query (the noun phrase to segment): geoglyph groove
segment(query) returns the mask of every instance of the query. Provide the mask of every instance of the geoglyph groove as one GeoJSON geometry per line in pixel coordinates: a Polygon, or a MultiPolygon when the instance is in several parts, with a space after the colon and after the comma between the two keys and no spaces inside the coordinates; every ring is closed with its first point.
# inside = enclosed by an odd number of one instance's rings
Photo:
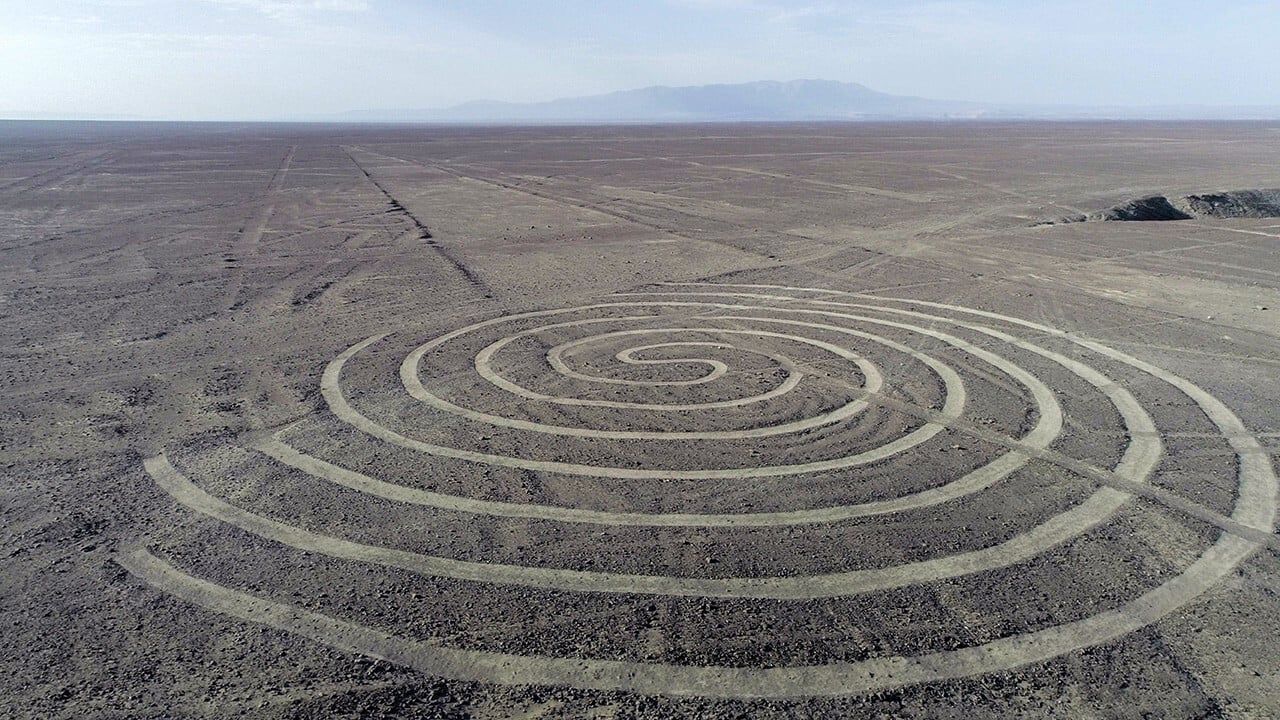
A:
{"type": "MultiPolygon", "coordinates": [[[[773,668],[700,667],[581,658],[523,656],[449,648],[415,641],[200,580],[139,548],[121,555],[120,562],[134,575],[185,600],[231,616],[297,633],[348,651],[364,653],[451,678],[511,684],[554,684],[658,694],[727,697],[780,697],[861,693],[1018,667],[1113,640],[1167,616],[1211,587],[1259,547],[1257,542],[1227,532],[1177,576],[1114,609],[1073,622],[1028,631],[968,648],[911,657],[881,657],[860,662],[773,668]]],[[[1116,407],[1131,439],[1113,473],[1141,483],[1165,455],[1159,430],[1131,391],[1093,366],[984,323],[993,322],[1070,342],[1090,355],[1131,368],[1172,386],[1194,402],[1239,454],[1239,489],[1232,521],[1271,532],[1276,516],[1276,477],[1268,455],[1231,410],[1192,382],[1101,344],[1050,327],[991,312],[938,303],[819,290],[820,299],[792,294],[813,289],[766,285],[690,284],[691,290],[632,294],[677,296],[678,300],[627,301],[529,313],[477,323],[419,346],[401,364],[401,379],[409,395],[445,413],[417,372],[423,355],[467,333],[492,329],[512,320],[598,310],[649,307],[699,309],[718,313],[716,319],[753,325],[742,339],[814,332],[848,338],[851,345],[872,342],[909,355],[939,376],[947,389],[940,416],[961,416],[966,390],[958,372],[938,360],[870,328],[885,328],[938,342],[993,367],[1025,388],[1037,406],[1037,425],[1018,442],[1047,449],[1062,429],[1062,412],[1051,388],[1030,371],[986,347],[935,328],[945,326],[984,337],[1052,363],[1084,380],[1116,407]]],[[[1016,565],[1107,521],[1132,495],[1104,486],[1072,508],[1005,541],[980,550],[911,563],[815,576],[712,578],[631,575],[469,562],[356,543],[296,527],[214,498],[184,477],[163,455],[147,460],[147,470],[177,501],[202,514],[284,544],[337,557],[495,585],[527,585],[567,591],[751,598],[801,602],[811,598],[894,588],[1016,565]]],[[[670,513],[651,515],[479,500],[395,485],[296,450],[278,438],[267,438],[256,448],[275,460],[321,480],[394,501],[454,511],[556,522],[638,525],[748,527],[830,522],[907,510],[949,501],[991,486],[1027,462],[1025,454],[1010,450],[968,475],[920,493],[859,505],[773,513],[716,514],[670,513]]],[[[943,425],[928,423],[929,437],[905,435],[859,455],[804,464],[770,464],[686,471],[555,462],[428,443],[379,425],[351,405],[342,392],[343,365],[384,336],[373,336],[340,354],[324,371],[323,394],[335,416],[371,437],[415,451],[465,462],[588,476],[630,479],[730,479],[817,473],[920,452],[943,425]]],[[[885,381],[876,367],[857,363],[857,353],[847,348],[862,377],[867,402],[885,381]]],[[[701,363],[710,370],[698,379],[702,384],[722,380],[733,370],[710,357],[671,361],[701,363]]],[[[642,360],[631,355],[666,343],[648,342],[613,355],[621,362],[642,360]]],[[[616,439],[661,442],[664,437],[620,437],[616,439]]],[[[509,429],[545,433],[547,429],[506,425],[509,429]]],[[[473,422],[489,422],[472,411],[461,416],[473,422]]],[[[817,424],[839,428],[846,416],[817,424]]],[[[644,403],[610,409],[640,412],[644,403]]],[[[689,351],[700,345],[674,341],[689,351]]]]}

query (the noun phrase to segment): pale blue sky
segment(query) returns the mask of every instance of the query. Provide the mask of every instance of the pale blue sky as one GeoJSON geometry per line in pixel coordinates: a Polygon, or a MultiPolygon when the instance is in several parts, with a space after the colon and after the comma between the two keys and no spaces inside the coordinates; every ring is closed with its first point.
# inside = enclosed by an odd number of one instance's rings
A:
{"type": "Polygon", "coordinates": [[[809,78],[855,81],[885,92],[986,102],[1143,105],[1179,103],[1280,105],[1280,0],[1173,1],[1160,3],[951,0],[884,2],[779,2],[772,0],[700,0],[512,2],[472,0],[0,0],[0,117],[26,114],[201,119],[308,118],[357,109],[441,107],[473,99],[538,100],[646,86],[809,78]]]}

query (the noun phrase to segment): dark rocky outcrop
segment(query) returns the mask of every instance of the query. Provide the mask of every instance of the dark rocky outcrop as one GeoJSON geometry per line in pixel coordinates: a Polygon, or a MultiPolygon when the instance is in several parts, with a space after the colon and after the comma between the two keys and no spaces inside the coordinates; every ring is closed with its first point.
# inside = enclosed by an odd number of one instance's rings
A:
{"type": "Polygon", "coordinates": [[[1243,190],[1188,195],[1171,200],[1163,195],[1153,195],[1137,198],[1088,215],[1072,215],[1045,221],[1037,224],[1047,225],[1088,221],[1174,221],[1201,218],[1280,218],[1280,189],[1251,189],[1243,190]]]}
{"type": "Polygon", "coordinates": [[[1234,218],[1267,218],[1280,217],[1280,189],[1258,189],[1185,196],[1180,204],[1194,217],[1234,218]]]}
{"type": "Polygon", "coordinates": [[[1191,219],[1192,215],[1186,213],[1176,207],[1164,196],[1155,195],[1132,200],[1092,214],[1088,216],[1088,220],[1117,221],[1167,221],[1191,219]]]}

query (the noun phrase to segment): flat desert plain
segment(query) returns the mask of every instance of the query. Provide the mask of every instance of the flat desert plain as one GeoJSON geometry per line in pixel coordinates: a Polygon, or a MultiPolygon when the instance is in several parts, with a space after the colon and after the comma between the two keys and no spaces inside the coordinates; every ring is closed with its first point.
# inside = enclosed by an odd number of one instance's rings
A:
{"type": "Polygon", "coordinates": [[[1280,187],[1280,124],[815,124],[525,128],[9,123],[0,125],[0,313],[3,317],[0,704],[6,717],[122,718],[543,717],[1272,717],[1280,713],[1280,576],[1275,459],[1280,440],[1280,220],[1257,211],[1163,222],[1066,221],[1136,199],[1280,187]]]}

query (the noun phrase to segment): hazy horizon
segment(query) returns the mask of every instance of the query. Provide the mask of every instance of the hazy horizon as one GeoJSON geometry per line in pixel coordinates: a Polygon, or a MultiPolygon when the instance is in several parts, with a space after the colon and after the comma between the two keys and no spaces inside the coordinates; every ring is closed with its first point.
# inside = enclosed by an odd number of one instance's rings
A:
{"type": "Polygon", "coordinates": [[[1115,7],[1105,2],[1076,2],[1036,8],[1004,0],[905,2],[886,7],[868,3],[784,3],[765,0],[669,0],[640,7],[616,2],[569,2],[543,7],[492,2],[452,3],[387,0],[61,0],[32,4],[0,0],[0,57],[7,74],[0,86],[0,117],[201,120],[302,120],[387,108],[443,108],[471,101],[537,102],[656,86],[687,86],[808,78],[858,83],[891,94],[996,104],[1084,106],[1280,106],[1280,85],[1270,81],[1271,68],[1280,66],[1280,2],[1232,2],[1205,13],[1201,4],[1174,2],[1161,7],[1115,7]]]}

